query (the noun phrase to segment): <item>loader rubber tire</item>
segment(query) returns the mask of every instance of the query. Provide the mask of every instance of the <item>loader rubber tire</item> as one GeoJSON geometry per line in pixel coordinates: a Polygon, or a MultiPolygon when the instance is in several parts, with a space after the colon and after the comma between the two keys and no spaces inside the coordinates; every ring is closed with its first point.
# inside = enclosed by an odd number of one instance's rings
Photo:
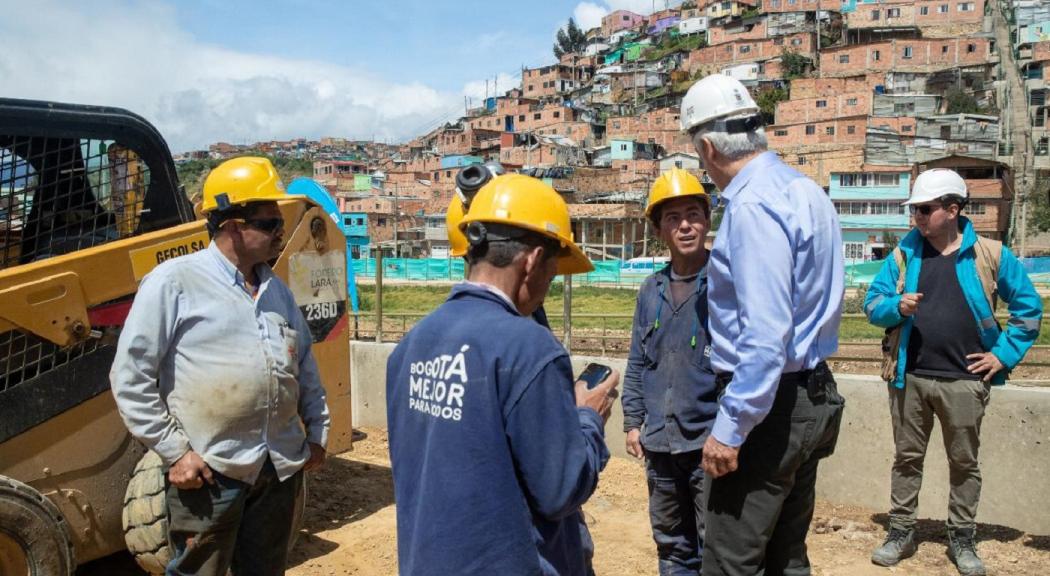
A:
{"type": "Polygon", "coordinates": [[[14,574],[26,573],[30,576],[69,576],[73,574],[76,564],[70,527],[56,505],[33,488],[18,481],[0,475],[0,573],[10,572],[14,574]]]}
{"type": "Polygon", "coordinates": [[[167,537],[167,519],[165,473],[162,461],[154,451],[148,451],[136,464],[126,491],[122,513],[122,521],[126,546],[140,567],[150,574],[163,574],[170,559],[167,537]]]}
{"type": "MultiPolygon", "coordinates": [[[[122,517],[126,545],[140,567],[149,574],[162,575],[171,559],[167,538],[168,521],[167,517],[165,471],[159,455],[149,450],[136,465],[125,495],[122,517]]],[[[297,541],[304,518],[307,490],[305,474],[301,490],[296,500],[293,516],[293,528],[287,549],[292,550],[297,541]]]]}

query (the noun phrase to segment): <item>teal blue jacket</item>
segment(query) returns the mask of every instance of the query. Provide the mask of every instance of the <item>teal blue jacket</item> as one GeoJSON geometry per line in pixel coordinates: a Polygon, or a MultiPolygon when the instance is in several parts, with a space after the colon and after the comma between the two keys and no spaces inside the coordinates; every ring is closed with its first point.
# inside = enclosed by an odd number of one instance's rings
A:
{"type": "MultiPolygon", "coordinates": [[[[1039,335],[1042,312],[1042,301],[1019,261],[1004,244],[1002,250],[996,288],[999,299],[1006,303],[1010,317],[1004,331],[997,323],[978,276],[974,248],[977,236],[969,219],[959,216],[963,236],[962,243],[957,255],[956,270],[961,288],[974,317],[984,349],[994,354],[1006,368],[993,377],[992,384],[1003,384],[1008,374],[1022,359],[1039,335]]],[[[893,383],[897,388],[903,388],[909,338],[913,323],[913,318],[902,316],[899,311],[900,296],[896,290],[900,272],[893,256],[887,258],[866,294],[864,306],[865,313],[871,323],[888,329],[904,322],[901,334],[896,377],[893,383]]],[[[917,229],[913,229],[901,240],[899,247],[904,256],[906,273],[904,293],[913,293],[917,291],[922,259],[923,238],[917,229]]]]}

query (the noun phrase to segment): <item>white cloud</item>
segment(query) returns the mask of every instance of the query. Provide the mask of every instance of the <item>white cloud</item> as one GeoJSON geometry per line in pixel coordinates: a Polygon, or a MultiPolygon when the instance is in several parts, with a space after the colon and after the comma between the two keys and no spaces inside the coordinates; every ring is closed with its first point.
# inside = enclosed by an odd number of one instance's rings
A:
{"type": "MultiPolygon", "coordinates": [[[[158,3],[71,3],[35,2],[8,5],[0,25],[0,34],[5,40],[5,49],[0,52],[0,70],[4,96],[126,107],[155,123],[174,151],[202,148],[215,141],[242,142],[328,135],[396,141],[408,140],[441,121],[462,113],[462,95],[438,91],[419,83],[392,83],[358,69],[321,62],[244,53],[202,43],[177,25],[172,7],[158,3]]],[[[512,84],[500,81],[503,91],[512,84]]]]}
{"type": "Polygon", "coordinates": [[[579,27],[585,31],[601,26],[601,19],[610,11],[606,8],[590,2],[582,2],[574,9],[573,16],[579,27]]]}

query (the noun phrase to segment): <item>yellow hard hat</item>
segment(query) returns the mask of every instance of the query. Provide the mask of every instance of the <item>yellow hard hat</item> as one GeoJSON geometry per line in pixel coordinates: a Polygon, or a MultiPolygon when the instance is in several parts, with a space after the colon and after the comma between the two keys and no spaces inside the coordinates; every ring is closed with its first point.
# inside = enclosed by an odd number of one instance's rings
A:
{"type": "Polygon", "coordinates": [[[465,215],[463,204],[458,194],[454,194],[451,202],[446,212],[446,222],[447,234],[450,247],[450,254],[454,257],[462,257],[466,255],[469,243],[465,235],[460,229],[460,223],[465,215]]]}
{"type": "Polygon", "coordinates": [[[663,173],[654,183],[649,193],[645,216],[650,219],[654,208],[660,204],[679,197],[697,196],[705,202],[709,204],[709,198],[698,178],[684,169],[675,168],[663,173]]]}
{"type": "Polygon", "coordinates": [[[480,189],[472,201],[469,211],[460,223],[460,230],[464,231],[471,222],[496,223],[524,229],[558,241],[563,250],[557,261],[557,274],[574,274],[592,271],[595,267],[574,241],[567,204],[555,190],[538,179],[518,174],[508,174],[497,177],[480,189]]]}
{"type": "Polygon", "coordinates": [[[230,206],[260,201],[275,201],[291,199],[306,199],[304,195],[290,195],[285,192],[285,188],[275,168],[267,158],[259,157],[240,157],[225,161],[211,171],[204,184],[201,212],[205,214],[217,209],[224,209],[230,206]]]}

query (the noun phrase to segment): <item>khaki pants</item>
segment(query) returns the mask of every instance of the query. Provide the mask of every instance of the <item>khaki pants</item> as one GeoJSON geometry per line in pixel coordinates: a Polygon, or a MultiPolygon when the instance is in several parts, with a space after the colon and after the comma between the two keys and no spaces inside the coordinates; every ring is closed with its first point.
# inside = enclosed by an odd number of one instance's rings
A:
{"type": "Polygon", "coordinates": [[[891,477],[891,500],[890,521],[892,527],[907,530],[915,525],[918,500],[922,479],[924,459],[935,415],[940,422],[950,473],[949,515],[947,523],[949,529],[973,528],[981,491],[981,478],[978,459],[980,425],[989,399],[990,386],[980,381],[925,377],[907,373],[904,390],[889,385],[889,404],[892,421],[896,454],[891,477]]]}

